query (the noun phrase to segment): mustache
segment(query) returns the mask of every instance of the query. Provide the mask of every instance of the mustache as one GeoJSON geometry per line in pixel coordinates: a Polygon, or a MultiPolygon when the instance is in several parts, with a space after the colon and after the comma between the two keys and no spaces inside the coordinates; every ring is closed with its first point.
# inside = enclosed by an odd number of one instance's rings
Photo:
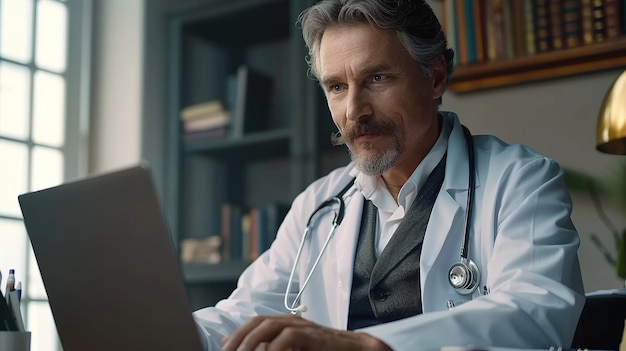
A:
{"type": "Polygon", "coordinates": [[[341,131],[331,134],[330,139],[332,145],[336,146],[345,144],[349,141],[360,136],[370,134],[386,134],[391,135],[395,134],[395,125],[388,121],[378,121],[371,119],[360,122],[347,126],[341,131]]]}

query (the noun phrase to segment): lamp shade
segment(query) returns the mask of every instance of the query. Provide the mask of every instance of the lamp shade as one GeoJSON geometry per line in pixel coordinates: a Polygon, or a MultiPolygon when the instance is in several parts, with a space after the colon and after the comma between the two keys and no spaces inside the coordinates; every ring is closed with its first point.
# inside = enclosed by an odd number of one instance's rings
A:
{"type": "Polygon", "coordinates": [[[596,149],[602,152],[612,154],[626,155],[626,71],[624,71],[613,84],[603,99],[598,118],[597,135],[597,140],[596,149]]]}

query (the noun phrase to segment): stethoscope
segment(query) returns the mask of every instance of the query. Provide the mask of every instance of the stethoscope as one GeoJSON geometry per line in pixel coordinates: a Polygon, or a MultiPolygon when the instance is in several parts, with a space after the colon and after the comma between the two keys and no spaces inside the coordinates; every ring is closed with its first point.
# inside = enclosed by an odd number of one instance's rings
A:
{"type": "MultiPolygon", "coordinates": [[[[307,307],[299,303],[303,293],[334,235],[336,229],[341,223],[344,217],[345,207],[343,196],[354,184],[354,177],[340,192],[321,203],[312,213],[308,219],[303,234],[288,280],[284,298],[284,306],[291,314],[298,315],[307,311],[307,307]],[[294,277],[307,237],[312,230],[313,220],[318,213],[327,207],[336,208],[329,233],[323,245],[303,283],[292,303],[289,303],[289,296],[294,277]]],[[[474,148],[471,134],[466,127],[462,126],[468,150],[469,175],[468,180],[468,192],[464,226],[464,234],[461,248],[460,261],[452,266],[448,273],[448,282],[459,295],[468,295],[474,292],[480,284],[480,272],[478,266],[468,256],[468,248],[470,236],[470,224],[475,182],[474,148]]]]}

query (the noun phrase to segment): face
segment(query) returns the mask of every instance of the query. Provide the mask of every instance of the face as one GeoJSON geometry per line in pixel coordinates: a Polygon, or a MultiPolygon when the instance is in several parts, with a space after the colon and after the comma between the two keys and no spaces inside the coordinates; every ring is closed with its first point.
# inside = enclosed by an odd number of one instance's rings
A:
{"type": "Polygon", "coordinates": [[[436,99],[442,95],[445,89],[445,66],[443,62],[435,67],[431,78],[425,76],[419,66],[402,45],[394,31],[377,29],[366,23],[349,26],[332,26],[326,29],[321,40],[317,65],[320,79],[334,121],[342,135],[341,141],[345,142],[349,148],[352,159],[360,170],[371,175],[379,175],[394,168],[401,167],[413,170],[434,144],[439,134],[436,99]]]}

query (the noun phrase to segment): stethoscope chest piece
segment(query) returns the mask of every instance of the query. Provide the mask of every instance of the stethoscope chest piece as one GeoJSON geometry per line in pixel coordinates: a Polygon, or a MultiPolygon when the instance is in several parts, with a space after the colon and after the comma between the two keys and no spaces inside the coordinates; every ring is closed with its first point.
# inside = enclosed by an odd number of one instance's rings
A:
{"type": "Polygon", "coordinates": [[[480,272],[476,264],[472,260],[464,259],[462,261],[455,264],[451,267],[448,273],[449,282],[456,292],[462,295],[468,295],[474,292],[478,286],[480,281],[480,272]]]}

